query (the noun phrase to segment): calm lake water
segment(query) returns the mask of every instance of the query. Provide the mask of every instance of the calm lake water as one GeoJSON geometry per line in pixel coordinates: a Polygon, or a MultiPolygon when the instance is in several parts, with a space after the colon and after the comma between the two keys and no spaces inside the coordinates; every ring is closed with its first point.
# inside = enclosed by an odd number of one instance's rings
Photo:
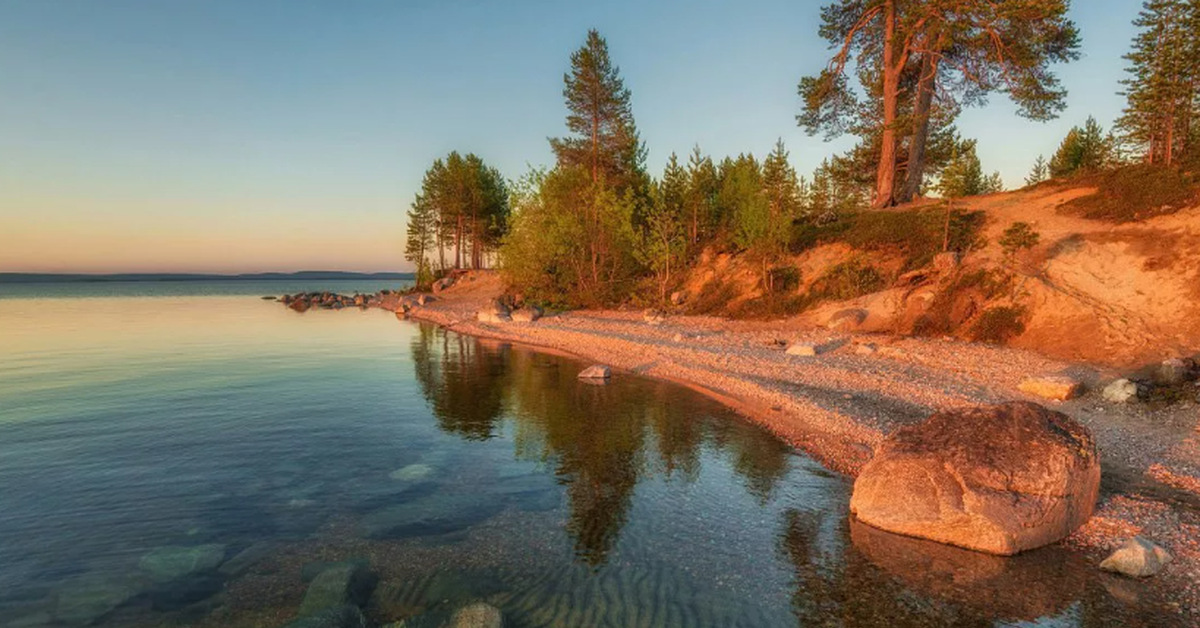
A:
{"type": "Polygon", "coordinates": [[[623,374],[600,386],[578,382],[579,362],[409,323],[377,310],[294,312],[255,296],[312,289],[367,292],[392,285],[233,283],[237,286],[140,284],[79,299],[60,284],[0,300],[0,626],[280,626],[295,618],[312,575],[328,562],[362,560],[376,577],[363,607],[373,626],[482,599],[502,609],[512,626],[1045,626],[1170,625],[1169,616],[1156,614],[1150,585],[1110,577],[1056,547],[1005,560],[881,533],[847,520],[850,483],[708,399],[676,386],[623,374]]]}

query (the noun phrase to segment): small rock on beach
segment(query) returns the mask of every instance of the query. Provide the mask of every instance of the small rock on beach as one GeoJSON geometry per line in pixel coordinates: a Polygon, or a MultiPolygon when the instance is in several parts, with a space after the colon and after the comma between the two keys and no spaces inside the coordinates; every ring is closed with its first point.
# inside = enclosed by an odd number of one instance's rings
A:
{"type": "Polygon", "coordinates": [[[1023,392],[1050,400],[1065,401],[1077,397],[1082,391],[1082,383],[1068,376],[1056,375],[1040,376],[1028,377],[1019,384],[1018,388],[1023,392]]]}
{"type": "Polygon", "coordinates": [[[593,365],[585,369],[579,373],[578,378],[586,380],[608,380],[611,376],[611,370],[608,366],[602,365],[593,365]]]}
{"type": "Polygon", "coordinates": [[[1141,537],[1134,537],[1099,564],[1101,569],[1132,577],[1147,577],[1155,575],[1168,563],[1172,560],[1172,556],[1164,549],[1150,541],[1141,537]]]}

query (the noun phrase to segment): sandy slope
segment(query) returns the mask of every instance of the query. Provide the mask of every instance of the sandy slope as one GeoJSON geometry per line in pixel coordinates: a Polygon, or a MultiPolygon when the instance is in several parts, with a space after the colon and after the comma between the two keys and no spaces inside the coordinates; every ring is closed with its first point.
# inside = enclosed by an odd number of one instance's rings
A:
{"type": "MultiPolygon", "coordinates": [[[[499,279],[487,272],[468,276],[427,306],[414,308],[411,317],[477,336],[533,345],[612,365],[616,369],[679,382],[715,396],[837,470],[853,475],[869,458],[882,437],[900,424],[922,419],[936,409],[1030,398],[1015,388],[1025,375],[1067,372],[1095,387],[1114,375],[1101,368],[1049,359],[1029,351],[956,342],[871,335],[839,335],[823,330],[799,330],[794,322],[752,323],[705,317],[672,317],[657,327],[644,322],[640,313],[609,311],[568,312],[529,323],[486,324],[475,321],[475,312],[502,291],[499,279]],[[845,341],[842,347],[817,357],[787,356],[778,341],[845,341]],[[876,345],[876,353],[860,354],[859,345],[876,345]]],[[[1166,546],[1178,559],[1154,583],[1171,591],[1182,612],[1200,612],[1200,431],[1200,415],[1195,404],[1153,412],[1142,406],[1114,407],[1103,403],[1096,392],[1079,399],[1053,406],[1090,427],[1100,443],[1105,476],[1102,500],[1097,516],[1068,541],[1098,559],[1128,535],[1140,533],[1166,546]]]]}

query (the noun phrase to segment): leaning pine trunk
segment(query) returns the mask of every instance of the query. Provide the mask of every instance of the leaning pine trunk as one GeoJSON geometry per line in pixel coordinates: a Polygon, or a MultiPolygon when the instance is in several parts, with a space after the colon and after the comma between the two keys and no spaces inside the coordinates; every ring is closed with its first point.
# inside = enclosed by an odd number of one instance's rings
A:
{"type": "Polygon", "coordinates": [[[897,198],[898,203],[912,202],[919,194],[923,179],[931,117],[931,107],[936,85],[936,77],[939,63],[933,54],[925,54],[922,65],[922,74],[918,83],[916,102],[914,113],[914,125],[909,147],[908,165],[905,184],[897,198]]]}
{"type": "Polygon", "coordinates": [[[895,204],[894,193],[897,147],[896,124],[898,116],[898,100],[900,77],[903,65],[895,63],[896,49],[896,11],[894,1],[888,1],[885,6],[885,27],[883,53],[883,104],[883,124],[881,136],[881,148],[878,166],[874,206],[878,208],[890,207],[895,204]]]}

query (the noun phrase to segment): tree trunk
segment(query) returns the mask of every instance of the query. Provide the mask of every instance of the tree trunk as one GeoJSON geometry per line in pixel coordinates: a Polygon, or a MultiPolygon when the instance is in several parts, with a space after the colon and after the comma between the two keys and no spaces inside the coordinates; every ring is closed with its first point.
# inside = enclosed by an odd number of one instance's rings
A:
{"type": "Polygon", "coordinates": [[[592,138],[592,173],[593,183],[598,183],[598,171],[599,149],[598,144],[599,140],[598,136],[599,118],[599,113],[593,113],[592,138]]]}
{"type": "Polygon", "coordinates": [[[936,79],[938,68],[938,61],[934,55],[925,54],[922,64],[921,76],[918,82],[912,135],[910,139],[907,171],[905,184],[897,198],[897,202],[904,203],[913,201],[919,193],[923,180],[930,124],[932,102],[936,88],[936,79]]]}
{"type": "Polygon", "coordinates": [[[462,255],[463,223],[463,216],[459,215],[456,221],[455,244],[455,269],[460,269],[462,266],[462,255]]]}
{"type": "Polygon", "coordinates": [[[943,251],[947,253],[950,249],[950,227],[952,211],[952,200],[947,198],[944,231],[943,251]]]}
{"type": "Polygon", "coordinates": [[[880,158],[878,166],[875,196],[873,206],[877,208],[889,207],[895,204],[894,194],[897,146],[896,124],[898,115],[898,101],[900,78],[903,65],[895,63],[896,51],[896,12],[894,0],[889,0],[885,5],[883,60],[883,88],[882,92],[883,118],[880,158]]]}

